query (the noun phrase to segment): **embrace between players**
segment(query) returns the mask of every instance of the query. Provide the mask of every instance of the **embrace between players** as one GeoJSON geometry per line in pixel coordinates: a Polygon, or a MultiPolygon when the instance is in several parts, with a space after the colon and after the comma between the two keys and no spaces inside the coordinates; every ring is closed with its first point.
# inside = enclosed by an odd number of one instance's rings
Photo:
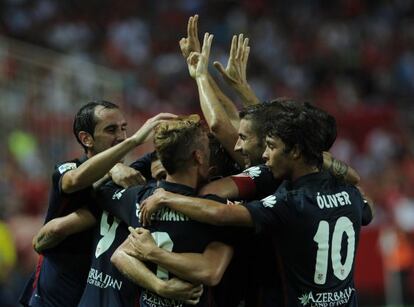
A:
{"type": "Polygon", "coordinates": [[[353,169],[333,158],[328,152],[336,138],[336,122],[332,116],[308,103],[283,98],[261,103],[247,83],[246,70],[249,53],[248,39],[241,35],[233,37],[227,68],[217,62],[213,63],[226,81],[239,95],[243,103],[243,110],[239,112],[232,101],[223,93],[208,71],[209,57],[213,36],[206,33],[201,47],[198,37],[198,15],[189,18],[186,38],[180,39],[180,48],[198,88],[201,107],[207,126],[196,115],[184,116],[162,113],[150,119],[131,137],[126,137],[126,122],[117,105],[104,101],[88,103],[79,110],[74,121],[74,134],[86,153],[84,157],[57,164],[52,179],[52,187],[45,224],[33,240],[34,247],[40,254],[38,265],[21,298],[21,304],[29,306],[184,306],[188,304],[200,306],[358,306],[353,276],[356,252],[361,228],[373,219],[373,205],[356,186],[360,179],[353,169]],[[152,137],[155,150],[127,166],[120,162],[127,153],[152,137]]]}

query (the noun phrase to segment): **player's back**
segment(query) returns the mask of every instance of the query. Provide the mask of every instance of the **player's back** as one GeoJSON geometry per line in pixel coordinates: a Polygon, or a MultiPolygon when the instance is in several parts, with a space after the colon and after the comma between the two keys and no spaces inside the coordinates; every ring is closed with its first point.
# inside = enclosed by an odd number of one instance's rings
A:
{"type": "MultiPolygon", "coordinates": [[[[191,220],[186,216],[180,213],[167,208],[162,208],[153,215],[150,230],[158,246],[173,252],[182,253],[189,252],[198,253],[202,253],[208,244],[216,240],[219,236],[216,227],[191,220]]],[[[152,306],[185,306],[181,302],[174,300],[162,298],[151,292],[143,290],[140,303],[141,307],[152,306]]],[[[196,196],[196,191],[188,186],[164,181],[160,181],[158,186],[168,191],[185,195],[196,196]]],[[[164,279],[168,279],[172,277],[170,273],[158,266],[152,266],[152,268],[159,278],[164,279]]],[[[198,305],[196,306],[209,306],[208,290],[206,287],[198,305]]]]}
{"type": "Polygon", "coordinates": [[[285,264],[285,276],[289,285],[286,289],[287,293],[288,306],[343,306],[357,306],[353,275],[356,253],[362,221],[363,200],[358,190],[354,187],[337,180],[327,173],[315,173],[300,178],[283,192],[283,187],[279,190],[282,200],[280,206],[287,205],[288,209],[285,213],[285,222],[277,229],[281,232],[277,236],[281,247],[280,251],[282,260],[285,264]]]}
{"type": "Polygon", "coordinates": [[[292,183],[285,180],[275,193],[261,200],[248,203],[247,207],[253,219],[257,230],[269,232],[272,236],[275,249],[279,254],[282,263],[280,272],[284,287],[283,296],[284,306],[357,306],[353,275],[356,251],[358,244],[361,225],[369,223],[372,216],[361,195],[357,188],[336,179],[327,172],[318,172],[303,176],[292,183]]]}

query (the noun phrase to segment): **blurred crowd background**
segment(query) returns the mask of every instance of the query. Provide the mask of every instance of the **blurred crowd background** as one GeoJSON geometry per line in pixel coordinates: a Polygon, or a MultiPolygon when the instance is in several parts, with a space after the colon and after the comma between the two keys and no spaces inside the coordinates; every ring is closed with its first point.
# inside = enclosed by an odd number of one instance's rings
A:
{"type": "MultiPolygon", "coordinates": [[[[130,134],[136,130],[147,117],[165,110],[178,114],[200,113],[196,85],[188,74],[186,65],[178,46],[179,38],[186,36],[187,18],[197,12],[200,16],[200,37],[207,31],[214,34],[211,58],[226,64],[232,35],[241,33],[250,38],[251,51],[248,66],[248,81],[260,99],[267,100],[282,95],[310,101],[333,114],[337,118],[339,135],[332,149],[334,156],[345,161],[359,171],[364,189],[374,200],[378,210],[373,224],[363,230],[357,262],[357,280],[362,306],[413,304],[414,288],[414,74],[414,1],[408,0],[311,0],[295,0],[285,1],[257,0],[232,1],[228,0],[87,0],[2,0],[0,4],[0,195],[0,306],[17,306],[17,298],[29,273],[34,269],[37,257],[31,246],[32,237],[42,224],[47,204],[51,173],[56,162],[79,156],[83,153],[71,133],[72,119],[79,106],[93,99],[112,100],[121,106],[128,118],[130,134]]],[[[240,106],[237,96],[215,75],[226,93],[240,106]]],[[[135,153],[130,160],[151,148],[148,144],[135,153]]]]}

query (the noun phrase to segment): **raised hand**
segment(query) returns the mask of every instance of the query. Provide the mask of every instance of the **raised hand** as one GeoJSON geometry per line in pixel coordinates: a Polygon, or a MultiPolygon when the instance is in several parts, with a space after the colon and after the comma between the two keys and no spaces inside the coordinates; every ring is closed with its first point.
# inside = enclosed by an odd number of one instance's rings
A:
{"type": "Polygon", "coordinates": [[[146,142],[152,135],[153,129],[159,124],[164,121],[169,120],[176,119],[177,117],[178,116],[170,113],[159,113],[159,114],[147,120],[141,127],[132,137],[135,140],[136,144],[140,144],[146,142]]]}
{"type": "Polygon", "coordinates": [[[208,33],[205,33],[201,53],[197,52],[191,52],[187,60],[188,67],[190,76],[194,78],[198,78],[204,76],[208,76],[208,64],[213,37],[214,36],[208,33]]]}
{"type": "Polygon", "coordinates": [[[228,62],[225,69],[220,62],[216,61],[213,63],[215,67],[221,74],[228,84],[232,86],[244,86],[247,84],[246,73],[248,59],[250,51],[250,47],[248,46],[249,40],[248,38],[244,38],[243,34],[239,34],[239,36],[233,35],[228,62]]]}
{"type": "Polygon", "coordinates": [[[201,49],[199,40],[198,35],[198,15],[195,15],[190,17],[188,21],[187,32],[187,37],[183,38],[179,41],[179,44],[182,54],[186,60],[187,59],[191,52],[200,52],[201,49]]]}

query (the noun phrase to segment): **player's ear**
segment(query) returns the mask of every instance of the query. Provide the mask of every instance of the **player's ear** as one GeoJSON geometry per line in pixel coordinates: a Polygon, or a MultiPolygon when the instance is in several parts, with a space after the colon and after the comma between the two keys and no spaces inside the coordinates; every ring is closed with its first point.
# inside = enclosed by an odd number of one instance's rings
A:
{"type": "Polygon", "coordinates": [[[94,139],[93,139],[92,135],[87,132],[83,131],[80,131],[78,135],[79,139],[83,145],[89,149],[93,147],[94,143],[94,139]]]}
{"type": "Polygon", "coordinates": [[[301,156],[301,151],[298,145],[299,144],[295,144],[292,148],[290,152],[291,156],[294,160],[298,160],[301,156]]]}
{"type": "Polygon", "coordinates": [[[204,161],[204,158],[202,152],[200,150],[196,149],[195,151],[194,149],[193,155],[195,162],[197,165],[201,165],[204,161]]]}

